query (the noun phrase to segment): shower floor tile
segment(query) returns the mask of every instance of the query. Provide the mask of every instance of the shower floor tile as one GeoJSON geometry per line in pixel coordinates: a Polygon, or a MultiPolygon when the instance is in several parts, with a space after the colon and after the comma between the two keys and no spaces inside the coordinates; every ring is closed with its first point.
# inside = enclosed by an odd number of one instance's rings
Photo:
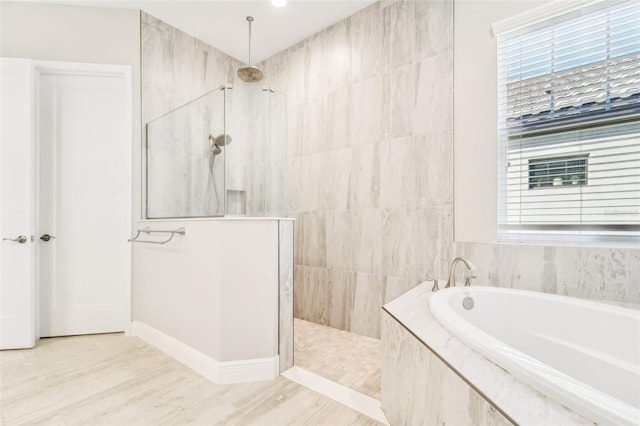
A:
{"type": "Polygon", "coordinates": [[[380,400],[380,386],[381,344],[380,340],[294,318],[294,364],[299,367],[312,372],[376,399],[380,400]]]}

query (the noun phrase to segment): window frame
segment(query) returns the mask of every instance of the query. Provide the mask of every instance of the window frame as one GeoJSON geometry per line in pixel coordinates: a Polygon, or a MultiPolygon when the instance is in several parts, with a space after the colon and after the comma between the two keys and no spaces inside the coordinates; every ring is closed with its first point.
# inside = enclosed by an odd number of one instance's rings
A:
{"type": "MultiPolygon", "coordinates": [[[[595,129],[595,133],[601,128],[610,124],[602,119],[603,114],[594,113],[594,108],[589,104],[583,113],[576,114],[568,120],[560,120],[557,126],[541,120],[535,122],[529,117],[521,116],[520,134],[516,131],[509,133],[504,129],[509,126],[500,124],[500,120],[509,120],[504,110],[499,112],[498,117],[499,153],[498,164],[505,164],[498,171],[498,241],[537,241],[546,242],[565,241],[629,242],[640,243],[640,223],[625,224],[607,223],[597,223],[589,225],[560,223],[538,224],[509,223],[508,202],[509,194],[508,185],[509,150],[513,139],[522,146],[524,140],[529,138],[531,134],[547,134],[549,147],[560,143],[553,140],[557,137],[561,140],[567,132],[577,129],[595,129]]],[[[499,36],[501,32],[508,32],[535,25],[536,29],[543,28],[546,20],[549,28],[561,21],[563,15],[576,16],[576,7],[556,6],[556,10],[548,8],[551,12],[546,16],[536,9],[538,20],[533,25],[520,15],[508,23],[493,24],[494,34],[499,36]]],[[[567,188],[575,185],[567,184],[532,187],[530,170],[531,162],[567,158],[584,159],[584,178],[579,178],[580,182],[577,186],[583,187],[590,185],[590,153],[578,152],[559,155],[541,155],[537,158],[527,159],[526,178],[520,177],[520,185],[525,179],[527,190],[548,190],[552,188],[567,188]]],[[[499,76],[501,72],[506,73],[510,72],[500,61],[500,45],[498,42],[498,95],[497,100],[499,106],[509,95],[507,90],[508,78],[499,76]]],[[[627,122],[638,120],[638,115],[630,118],[622,112],[621,116],[611,116],[610,121],[617,121],[622,125],[627,122]]],[[[594,1],[581,8],[589,10],[593,7],[599,7],[604,2],[594,1]]],[[[607,7],[614,7],[626,0],[612,1],[607,7]]],[[[552,108],[549,115],[553,116],[553,99],[551,99],[552,108]]],[[[634,135],[640,138],[640,130],[634,135]]],[[[549,79],[554,78],[552,70],[549,79]]],[[[595,135],[590,139],[598,139],[595,135]]]]}

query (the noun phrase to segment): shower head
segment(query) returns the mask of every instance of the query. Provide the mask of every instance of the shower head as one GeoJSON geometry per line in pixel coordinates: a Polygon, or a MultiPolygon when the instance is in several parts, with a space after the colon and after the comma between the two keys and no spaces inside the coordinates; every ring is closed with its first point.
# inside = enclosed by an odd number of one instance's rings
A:
{"type": "Polygon", "coordinates": [[[225,146],[231,143],[232,139],[230,135],[222,134],[219,135],[215,137],[214,136],[210,134],[208,139],[212,140],[213,145],[218,147],[225,146]]]}
{"type": "Polygon", "coordinates": [[[242,80],[249,83],[258,82],[262,80],[264,76],[263,72],[258,68],[251,65],[251,25],[254,19],[253,17],[247,15],[246,19],[249,25],[249,45],[248,47],[249,55],[248,65],[241,67],[237,70],[237,76],[242,80]]]}
{"type": "Polygon", "coordinates": [[[258,82],[262,80],[264,75],[262,71],[258,68],[250,65],[245,66],[241,67],[237,70],[237,74],[239,78],[245,82],[251,83],[258,82]]]}

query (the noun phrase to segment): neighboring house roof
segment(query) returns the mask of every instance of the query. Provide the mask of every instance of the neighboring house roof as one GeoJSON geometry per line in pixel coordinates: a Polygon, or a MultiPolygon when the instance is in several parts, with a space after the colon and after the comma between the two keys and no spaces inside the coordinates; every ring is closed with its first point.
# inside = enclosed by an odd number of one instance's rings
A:
{"type": "Polygon", "coordinates": [[[531,78],[519,80],[511,79],[507,84],[507,119],[509,128],[524,129],[552,127],[587,120],[591,121],[599,116],[606,117],[635,114],[640,114],[640,51],[597,62],[531,78]]]}

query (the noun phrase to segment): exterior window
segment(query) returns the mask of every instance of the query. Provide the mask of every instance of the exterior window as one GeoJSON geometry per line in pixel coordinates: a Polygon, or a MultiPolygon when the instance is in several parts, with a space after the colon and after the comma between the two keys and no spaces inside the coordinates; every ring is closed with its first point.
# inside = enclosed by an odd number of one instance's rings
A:
{"type": "Polygon", "coordinates": [[[598,240],[640,242],[640,0],[615,1],[591,2],[577,9],[566,8],[544,20],[538,15],[533,24],[496,32],[498,53],[499,171],[499,208],[498,227],[500,240],[598,240]]]}
{"type": "Polygon", "coordinates": [[[587,156],[580,157],[549,158],[541,159],[531,159],[528,166],[529,172],[529,189],[573,185],[587,185],[587,156]]]}

